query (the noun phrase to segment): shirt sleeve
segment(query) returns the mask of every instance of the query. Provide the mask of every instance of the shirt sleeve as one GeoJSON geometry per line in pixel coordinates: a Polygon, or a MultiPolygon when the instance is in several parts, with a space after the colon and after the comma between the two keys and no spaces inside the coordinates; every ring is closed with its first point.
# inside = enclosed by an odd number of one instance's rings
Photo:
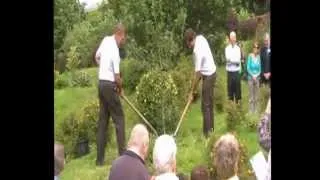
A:
{"type": "Polygon", "coordinates": [[[117,50],[114,57],[112,62],[113,62],[114,75],[115,74],[119,74],[120,72],[120,61],[119,50],[117,50]]]}
{"type": "Polygon", "coordinates": [[[195,72],[196,72],[200,71],[201,67],[201,63],[202,59],[201,53],[198,52],[200,51],[195,51],[194,55],[195,61],[195,72]]]}

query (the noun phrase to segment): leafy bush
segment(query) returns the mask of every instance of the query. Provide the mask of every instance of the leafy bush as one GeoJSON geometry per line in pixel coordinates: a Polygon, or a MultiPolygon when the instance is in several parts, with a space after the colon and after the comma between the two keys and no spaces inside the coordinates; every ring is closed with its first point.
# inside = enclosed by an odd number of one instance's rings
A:
{"type": "Polygon", "coordinates": [[[73,73],[72,74],[72,86],[75,87],[87,87],[91,86],[92,82],[92,80],[88,73],[87,73],[84,71],[77,71],[73,73]]]}
{"type": "MultiPolygon", "coordinates": [[[[68,154],[68,159],[74,158],[76,154],[75,150],[77,144],[79,140],[84,139],[88,140],[91,145],[96,145],[97,128],[97,124],[99,116],[99,104],[97,99],[93,99],[95,100],[90,100],[84,103],[84,105],[76,112],[70,113],[70,115],[65,118],[58,126],[56,133],[56,140],[60,142],[65,145],[65,149],[67,156],[68,154]]],[[[109,121],[109,126],[107,132],[107,142],[109,143],[112,136],[112,132],[111,118],[109,121]]]]}
{"type": "Polygon", "coordinates": [[[178,94],[176,86],[170,73],[164,72],[157,70],[153,70],[143,75],[136,89],[137,102],[139,109],[154,128],[157,130],[158,134],[161,134],[166,132],[171,133],[177,125],[179,111],[178,111],[176,94],[178,94]]]}
{"type": "Polygon", "coordinates": [[[170,72],[178,91],[177,92],[177,96],[179,104],[179,107],[181,107],[185,106],[186,100],[187,102],[188,95],[190,92],[192,80],[194,72],[194,70],[191,57],[182,56],[180,59],[180,60],[176,67],[170,72]]]}
{"type": "Polygon", "coordinates": [[[245,118],[245,114],[240,104],[237,104],[232,101],[228,101],[226,107],[227,116],[226,117],[226,122],[228,131],[229,131],[233,132],[236,128],[236,127],[244,122],[245,118]]]}
{"type": "Polygon", "coordinates": [[[226,78],[222,77],[222,73],[221,75],[217,73],[216,76],[216,80],[214,88],[214,101],[213,99],[215,109],[219,112],[223,112],[226,101],[227,94],[225,93],[227,92],[226,87],[226,78]]]}
{"type": "Polygon", "coordinates": [[[243,121],[243,127],[245,127],[249,130],[253,132],[256,132],[258,127],[258,125],[259,117],[255,115],[250,115],[245,119],[247,120],[243,121]]]}
{"type": "Polygon", "coordinates": [[[54,88],[57,89],[61,89],[69,86],[69,81],[68,77],[64,74],[55,73],[54,88]]]}
{"type": "Polygon", "coordinates": [[[126,90],[129,94],[133,92],[138,84],[141,77],[147,70],[147,66],[145,62],[144,61],[140,61],[133,59],[127,59],[121,62],[120,70],[122,75],[123,85],[126,90]]]}
{"type": "Polygon", "coordinates": [[[66,66],[67,70],[72,71],[76,69],[79,65],[80,63],[79,58],[79,54],[77,50],[77,47],[76,46],[72,46],[69,51],[67,55],[67,62],[66,66]]]}

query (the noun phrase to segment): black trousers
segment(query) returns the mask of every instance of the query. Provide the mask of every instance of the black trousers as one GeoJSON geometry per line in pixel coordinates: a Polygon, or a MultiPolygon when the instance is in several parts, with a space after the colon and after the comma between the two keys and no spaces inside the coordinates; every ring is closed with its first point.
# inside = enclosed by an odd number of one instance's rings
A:
{"type": "Polygon", "coordinates": [[[214,88],[216,77],[216,73],[213,74],[209,76],[202,76],[203,81],[202,84],[202,97],[201,106],[203,118],[203,132],[206,137],[207,137],[210,131],[214,131],[214,111],[213,107],[214,107],[213,101],[214,95],[214,88]]]}
{"type": "Polygon", "coordinates": [[[239,72],[240,71],[235,71],[237,72],[228,72],[227,77],[227,82],[228,96],[229,100],[233,100],[232,101],[236,100],[237,103],[240,99],[241,101],[241,78],[239,72]]]}
{"type": "Polygon", "coordinates": [[[125,130],[124,115],[120,99],[115,89],[116,87],[115,83],[110,81],[106,81],[100,80],[98,90],[100,106],[100,110],[98,123],[97,144],[97,164],[101,166],[104,162],[104,160],[106,141],[106,132],[108,128],[110,116],[111,116],[116,128],[116,135],[118,146],[118,152],[120,156],[124,152],[125,144],[125,130]]]}

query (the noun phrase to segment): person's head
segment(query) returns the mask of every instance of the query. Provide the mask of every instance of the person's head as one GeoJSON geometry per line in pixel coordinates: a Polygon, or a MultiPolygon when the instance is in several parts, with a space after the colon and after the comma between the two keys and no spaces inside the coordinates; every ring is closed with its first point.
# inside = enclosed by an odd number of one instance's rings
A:
{"type": "Polygon", "coordinates": [[[191,180],[209,180],[209,173],[207,168],[203,166],[196,166],[198,167],[194,167],[192,170],[191,175],[191,180]]]}
{"type": "Polygon", "coordinates": [[[269,46],[270,42],[270,38],[269,33],[266,33],[264,36],[264,46],[267,47],[269,46]]]}
{"type": "Polygon", "coordinates": [[[236,34],[233,30],[231,33],[230,31],[230,41],[233,46],[236,42],[236,34]]]}
{"type": "Polygon", "coordinates": [[[156,139],[153,151],[153,160],[156,171],[159,175],[165,173],[175,173],[176,169],[176,159],[177,147],[175,141],[172,136],[170,136],[165,134],[160,136],[156,139]]]}
{"type": "Polygon", "coordinates": [[[126,30],[125,26],[121,23],[118,23],[115,27],[113,31],[114,37],[115,35],[116,42],[118,46],[118,47],[122,47],[125,44],[126,40],[126,30]]]}
{"type": "Polygon", "coordinates": [[[257,42],[254,42],[253,45],[253,54],[257,55],[259,52],[259,46],[257,42]]]}
{"type": "Polygon", "coordinates": [[[195,43],[196,33],[192,30],[194,29],[188,28],[185,32],[185,41],[188,48],[193,48],[195,43]]]}
{"type": "Polygon", "coordinates": [[[139,152],[137,152],[142,159],[145,159],[147,155],[148,151],[149,143],[149,134],[147,129],[144,125],[140,124],[138,124],[134,126],[131,132],[130,138],[128,142],[128,149],[133,149],[139,152]]]}
{"type": "Polygon", "coordinates": [[[214,162],[213,162],[216,169],[217,175],[219,179],[227,179],[232,177],[237,174],[238,168],[238,164],[240,156],[240,153],[239,144],[237,140],[233,134],[227,133],[219,138],[215,144],[214,147],[214,162]]]}

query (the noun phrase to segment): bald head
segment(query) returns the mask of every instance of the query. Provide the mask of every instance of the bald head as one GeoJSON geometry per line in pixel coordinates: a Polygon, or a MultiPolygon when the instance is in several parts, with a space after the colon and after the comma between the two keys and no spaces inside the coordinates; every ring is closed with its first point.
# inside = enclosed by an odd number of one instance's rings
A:
{"type": "Polygon", "coordinates": [[[113,32],[115,36],[118,47],[122,47],[125,43],[126,39],[126,30],[125,26],[121,23],[118,23],[114,28],[113,32]]]}
{"type": "Polygon", "coordinates": [[[236,42],[236,34],[233,30],[231,33],[230,31],[230,37],[229,35],[230,39],[230,42],[233,44],[237,43],[236,42]]]}
{"type": "Polygon", "coordinates": [[[138,124],[134,126],[131,132],[130,138],[128,144],[128,149],[131,150],[135,151],[138,154],[144,159],[146,157],[149,145],[149,134],[147,128],[142,124],[138,124]]]}

